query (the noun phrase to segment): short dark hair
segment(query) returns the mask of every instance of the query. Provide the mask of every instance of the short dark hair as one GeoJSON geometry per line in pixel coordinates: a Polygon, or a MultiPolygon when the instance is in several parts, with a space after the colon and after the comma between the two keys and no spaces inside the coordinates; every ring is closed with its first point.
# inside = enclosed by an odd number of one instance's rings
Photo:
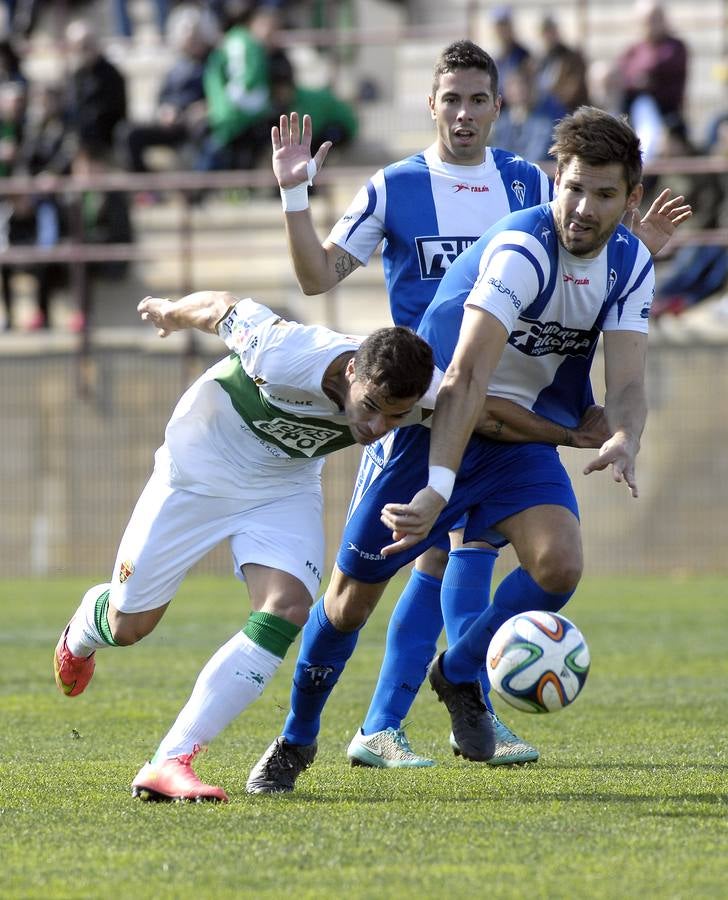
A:
{"type": "Polygon", "coordinates": [[[553,141],[549,154],[556,158],[558,172],[562,171],[576,157],[592,165],[600,166],[616,162],[622,165],[629,195],[641,181],[643,161],[639,137],[624,116],[616,116],[598,108],[584,105],[559,121],[554,128],[553,141]]]}
{"type": "Polygon", "coordinates": [[[492,57],[472,41],[463,39],[453,42],[442,51],[436,61],[433,76],[432,96],[434,97],[439,87],[440,79],[443,74],[463,69],[479,69],[490,76],[491,86],[494,96],[498,96],[499,80],[497,65],[492,57]]]}
{"type": "Polygon", "coordinates": [[[361,382],[371,381],[380,388],[388,399],[421,398],[429,386],[434,372],[434,360],[431,347],[411,329],[403,326],[379,328],[363,341],[354,357],[354,369],[357,380],[361,382]]]}

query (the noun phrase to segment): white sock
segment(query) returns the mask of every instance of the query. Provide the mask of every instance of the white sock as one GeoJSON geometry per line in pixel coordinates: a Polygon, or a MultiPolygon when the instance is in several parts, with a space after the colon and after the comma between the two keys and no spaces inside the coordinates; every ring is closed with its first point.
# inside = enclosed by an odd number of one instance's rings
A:
{"type": "Polygon", "coordinates": [[[96,625],[96,603],[103,593],[109,591],[110,583],[95,585],[86,592],[77,611],[72,619],[66,639],[68,650],[75,656],[88,656],[98,649],[110,646],[109,641],[103,638],[96,625]]]}
{"type": "Polygon", "coordinates": [[[216,652],[199,674],[191,696],[172,727],[161,743],[153,759],[154,762],[193,752],[195,745],[205,746],[235,718],[258,698],[283,660],[256,644],[240,631],[216,652]]]}

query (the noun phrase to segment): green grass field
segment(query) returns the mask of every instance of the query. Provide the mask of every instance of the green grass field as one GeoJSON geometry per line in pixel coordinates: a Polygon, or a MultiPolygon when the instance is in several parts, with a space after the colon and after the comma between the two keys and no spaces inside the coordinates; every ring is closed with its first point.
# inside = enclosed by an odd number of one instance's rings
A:
{"type": "Polygon", "coordinates": [[[344,752],[366,709],[378,670],[392,594],[375,614],[326,710],[317,761],[300,779],[294,795],[250,798],[243,792],[248,771],[282,726],[297,643],[265,695],[213,743],[196,767],[204,779],[223,785],[231,796],[230,805],[154,804],[131,800],[130,782],[184,703],[202,663],[245,621],[246,598],[233,579],[191,578],[154,634],[135,647],[99,652],[95,679],[82,697],[66,699],[54,687],[51,659],[57,637],[87,584],[78,580],[1,582],[0,898],[264,898],[268,897],[715,898],[728,896],[728,653],[728,590],[724,579],[586,579],[566,612],[586,634],[593,663],[584,692],[571,709],[538,717],[497,705],[505,721],[542,750],[542,761],[531,767],[497,769],[456,759],[448,750],[449,719],[428,688],[422,690],[411,712],[407,731],[414,748],[438,759],[436,768],[414,771],[375,771],[349,767],[344,752]]]}

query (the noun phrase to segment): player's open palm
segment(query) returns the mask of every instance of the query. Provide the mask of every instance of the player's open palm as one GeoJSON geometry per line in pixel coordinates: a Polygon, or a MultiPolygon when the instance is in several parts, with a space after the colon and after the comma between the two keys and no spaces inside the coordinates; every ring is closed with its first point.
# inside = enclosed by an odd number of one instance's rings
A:
{"type": "Polygon", "coordinates": [[[313,157],[311,152],[312,124],[310,115],[304,115],[302,130],[297,112],[292,112],[290,116],[282,115],[278,126],[273,126],[271,132],[273,171],[281,188],[291,188],[311,180],[320,169],[332,144],[329,140],[324,142],[313,157]]]}
{"type": "Polygon", "coordinates": [[[676,229],[692,216],[692,208],[685,200],[684,196],[680,195],[673,197],[670,188],[665,188],[651,205],[645,216],[641,217],[639,210],[635,210],[630,214],[626,214],[624,223],[647,247],[653,255],[659,253],[673,235],[676,229]]]}

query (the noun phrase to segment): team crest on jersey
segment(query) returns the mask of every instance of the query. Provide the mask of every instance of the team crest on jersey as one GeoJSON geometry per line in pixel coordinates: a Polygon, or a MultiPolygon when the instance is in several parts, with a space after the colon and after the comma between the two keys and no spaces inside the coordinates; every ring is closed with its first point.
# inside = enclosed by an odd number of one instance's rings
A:
{"type": "Polygon", "coordinates": [[[301,453],[308,457],[312,458],[329,443],[341,435],[341,431],[319,425],[312,425],[278,417],[268,420],[259,420],[252,423],[256,429],[278,445],[301,453]]]}
{"type": "Polygon", "coordinates": [[[518,180],[514,180],[511,184],[511,188],[522,206],[524,205],[525,200],[526,186],[522,181],[518,180]]]}
{"type": "Polygon", "coordinates": [[[420,276],[422,280],[440,280],[455,259],[466,249],[476,241],[478,237],[464,236],[444,236],[437,235],[419,237],[415,239],[420,270],[420,276]]]}
{"type": "Polygon", "coordinates": [[[133,560],[125,560],[120,565],[118,578],[121,584],[125,583],[134,573],[135,567],[133,560]]]}

